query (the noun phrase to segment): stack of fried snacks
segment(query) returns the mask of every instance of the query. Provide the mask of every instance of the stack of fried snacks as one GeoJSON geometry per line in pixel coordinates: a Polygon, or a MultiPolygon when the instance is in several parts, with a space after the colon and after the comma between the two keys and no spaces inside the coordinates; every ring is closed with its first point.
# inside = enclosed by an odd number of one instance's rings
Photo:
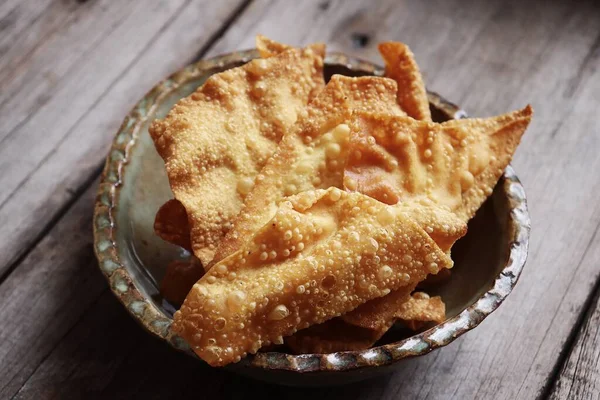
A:
{"type": "MultiPolygon", "coordinates": [[[[191,96],[180,101],[163,121],[156,121],[150,129],[159,154],[163,157],[175,199],[164,205],[156,216],[155,229],[163,239],[193,251],[207,271],[192,287],[174,318],[172,329],[185,339],[199,356],[213,366],[235,362],[267,345],[285,343],[297,353],[355,350],[371,347],[397,320],[415,330],[430,322],[442,322],[446,316],[443,300],[415,290],[419,282],[453,267],[450,251],[454,243],[466,233],[466,224],[488,196],[511,158],[531,118],[531,107],[494,118],[432,122],[424,83],[411,51],[403,43],[382,43],[379,48],[386,64],[385,77],[352,78],[336,75],[324,86],[322,74],[324,47],[318,44],[299,50],[259,36],[256,44],[262,58],[213,76],[191,96]]],[[[164,285],[173,289],[169,296],[181,300],[178,284],[164,285]]],[[[169,279],[178,282],[190,282],[173,272],[169,279]]],[[[193,276],[187,267],[171,268],[193,276]]]]}

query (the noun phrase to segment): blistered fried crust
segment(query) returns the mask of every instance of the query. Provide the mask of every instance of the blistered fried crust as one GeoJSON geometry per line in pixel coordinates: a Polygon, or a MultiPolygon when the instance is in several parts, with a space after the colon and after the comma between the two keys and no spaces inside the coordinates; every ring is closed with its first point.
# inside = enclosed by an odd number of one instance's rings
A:
{"type": "Polygon", "coordinates": [[[423,280],[427,275],[452,266],[451,258],[438,247],[425,230],[405,211],[382,203],[358,193],[348,193],[335,188],[306,192],[288,198],[280,204],[273,218],[261,228],[235,253],[213,266],[192,289],[180,310],[175,314],[173,330],[184,338],[199,356],[212,365],[222,365],[237,361],[248,353],[254,353],[263,345],[283,342],[283,338],[297,331],[347,313],[363,303],[423,280]]]}
{"type": "Polygon", "coordinates": [[[192,251],[188,218],[185,208],[177,199],[171,199],[161,206],[155,217],[154,228],[156,234],[164,240],[181,247],[189,251],[192,251]]]}
{"type": "MultiPolygon", "coordinates": [[[[448,254],[455,241],[466,232],[459,227],[468,221],[489,195],[511,158],[530,120],[532,111],[529,106],[522,110],[494,118],[457,120],[438,124],[417,121],[411,118],[355,113],[350,124],[351,130],[358,134],[352,135],[344,179],[345,189],[361,192],[388,204],[398,204],[411,210],[415,219],[426,228],[437,245],[448,254]],[[436,207],[414,207],[415,200],[422,204],[437,204],[454,213],[455,217],[444,220],[436,207]],[[454,227],[448,231],[444,231],[443,227],[454,227]]],[[[382,336],[397,317],[392,313],[403,301],[403,293],[392,292],[389,296],[369,302],[342,317],[343,321],[372,331],[371,337],[377,339],[382,336]]],[[[311,333],[312,342],[316,343],[317,334],[311,333]]],[[[342,342],[338,342],[331,347],[342,348],[342,342]]],[[[324,326],[320,331],[328,330],[324,326]]]]}
{"type": "Polygon", "coordinates": [[[417,330],[426,323],[429,322],[442,323],[445,319],[445,305],[440,296],[431,297],[427,294],[423,292],[416,292],[411,295],[409,299],[401,304],[396,311],[395,316],[397,318],[413,330],[417,330]]]}
{"type": "MultiPolygon", "coordinates": [[[[411,330],[417,330],[429,322],[442,323],[445,318],[445,305],[439,296],[429,297],[426,293],[418,292],[410,295],[413,285],[395,291],[384,297],[372,300],[359,307],[354,311],[328,321],[297,332],[293,335],[285,338],[285,342],[295,354],[322,353],[363,350],[369,348],[383,336],[397,319],[411,330]],[[358,315],[356,311],[362,309],[363,315],[358,315]],[[376,309],[369,309],[369,305],[376,305],[376,309]]],[[[446,269],[442,271],[450,271],[446,269]]]]}
{"type": "MultiPolygon", "coordinates": [[[[190,238],[190,230],[185,209],[179,201],[172,199],[163,205],[159,210],[155,218],[155,233],[164,240],[176,245],[184,248],[189,251],[193,251],[190,238]]],[[[292,48],[291,46],[274,41],[262,35],[257,35],[256,40],[256,46],[262,58],[267,58],[281,53],[292,48]]],[[[312,49],[317,55],[324,59],[325,55],[325,44],[313,44],[307,47],[312,49]]]]}
{"type": "MultiPolygon", "coordinates": [[[[266,37],[262,35],[256,35],[255,42],[256,48],[259,52],[261,58],[268,58],[281,53],[292,48],[291,46],[281,43],[277,42],[266,37]]],[[[321,56],[323,57],[323,53],[321,56]]]]}
{"type": "MultiPolygon", "coordinates": [[[[418,122],[410,118],[366,115],[355,115],[351,124],[353,130],[363,134],[354,136],[350,148],[345,178],[346,189],[357,190],[381,201],[410,209],[415,220],[423,226],[441,249],[449,254],[454,242],[466,233],[466,224],[489,195],[511,158],[531,118],[531,107],[519,111],[488,119],[458,120],[440,124],[418,122]],[[446,217],[442,209],[429,206],[433,204],[441,205],[445,210],[453,211],[454,218],[446,217]],[[414,207],[415,200],[424,207],[414,207]]],[[[403,304],[405,293],[393,292],[386,296],[366,303],[341,318],[344,322],[372,331],[373,343],[386,332],[396,319],[403,319],[392,312],[403,304]]],[[[419,321],[405,320],[406,325],[414,329],[420,327],[419,321]]],[[[328,344],[338,349],[343,347],[343,342],[328,344]]],[[[312,342],[316,344],[316,335],[312,335],[312,342]]]]}
{"type": "MultiPolygon", "coordinates": [[[[338,349],[335,351],[350,350],[357,350],[367,348],[380,339],[399,317],[397,312],[408,299],[416,284],[404,287],[385,296],[369,301],[340,317],[310,328],[306,332],[302,331],[297,332],[294,336],[301,336],[299,339],[286,339],[286,343],[296,351],[319,352],[319,349],[327,348],[338,349]],[[347,333],[338,337],[331,334],[319,335],[333,330],[344,331],[347,333]],[[353,332],[361,333],[359,337],[355,337],[353,332]]],[[[427,200],[417,200],[398,204],[394,209],[408,213],[411,217],[432,239],[440,250],[450,255],[450,249],[455,242],[467,232],[466,223],[460,220],[453,214],[427,200]]],[[[431,274],[442,273],[448,269],[431,270],[431,274]]]]}
{"type": "Polygon", "coordinates": [[[345,322],[349,324],[373,331],[373,336],[375,340],[379,339],[395,321],[397,311],[402,305],[409,300],[410,294],[415,288],[417,283],[401,288],[385,296],[370,301],[360,306],[354,310],[340,317],[345,322]]]}
{"type": "Polygon", "coordinates": [[[431,116],[427,94],[423,79],[413,54],[409,47],[402,43],[396,42],[385,42],[379,44],[378,48],[385,62],[385,76],[395,80],[398,85],[397,101],[401,108],[411,117],[418,120],[427,121],[431,121],[431,116]]]}
{"type": "MultiPolygon", "coordinates": [[[[262,58],[267,58],[281,53],[292,48],[291,46],[277,42],[266,37],[262,35],[257,35],[255,41],[257,50],[262,58]]],[[[324,59],[325,55],[325,45],[321,43],[317,43],[309,46],[317,55],[324,59]]]]}
{"type": "Polygon", "coordinates": [[[532,108],[528,106],[521,110],[492,118],[451,120],[440,124],[417,121],[411,118],[363,113],[359,118],[353,119],[353,130],[362,131],[362,137],[350,144],[350,155],[345,170],[344,183],[346,190],[355,190],[389,204],[414,198],[425,197],[437,204],[447,207],[466,223],[489,195],[508,164],[532,117],[532,108]]]}
{"type": "MultiPolygon", "coordinates": [[[[429,236],[434,242],[438,248],[450,257],[450,250],[454,243],[467,233],[467,226],[465,221],[461,221],[456,215],[443,208],[439,207],[428,201],[414,201],[410,200],[396,205],[397,211],[408,213],[411,217],[429,236]]],[[[347,323],[367,329],[373,330],[373,338],[379,339],[399,317],[397,312],[418,283],[417,281],[414,286],[395,291],[383,297],[368,302],[341,317],[347,323]]],[[[434,275],[447,269],[440,269],[430,271],[434,275]]]]}
{"type": "Polygon", "coordinates": [[[285,339],[285,343],[297,354],[334,352],[341,351],[350,351],[366,349],[373,345],[392,326],[396,319],[396,314],[402,304],[408,301],[416,284],[413,283],[392,292],[385,296],[374,299],[363,304],[354,310],[344,315],[299,331],[285,339]]]}
{"type": "Polygon", "coordinates": [[[217,243],[229,228],[232,220],[242,206],[243,200],[254,184],[254,178],[274,151],[283,134],[292,126],[309,101],[324,86],[322,70],[324,60],[311,49],[290,49],[267,59],[253,60],[242,66],[212,76],[192,95],[178,102],[164,120],[155,120],[149,130],[158,151],[164,161],[172,190],[176,199],[182,203],[187,212],[192,246],[195,255],[206,265],[212,258],[217,243]]]}
{"type": "MultiPolygon", "coordinates": [[[[450,249],[457,240],[466,234],[467,230],[466,222],[462,221],[453,213],[426,200],[410,200],[396,205],[396,211],[410,213],[412,219],[426,232],[440,250],[450,256],[450,249]]],[[[342,317],[345,322],[379,332],[374,335],[377,339],[384,334],[397,317],[396,312],[403,303],[407,300],[407,296],[414,290],[416,284],[407,291],[397,291],[378,299],[366,303],[342,317]]],[[[429,271],[434,275],[446,269],[440,269],[429,271]]]]}
{"type": "Polygon", "coordinates": [[[338,75],[334,75],[320,94],[308,105],[306,113],[302,115],[293,130],[283,138],[277,150],[256,179],[256,184],[246,198],[244,207],[235,220],[232,228],[221,242],[215,254],[214,263],[238,250],[247,238],[272,217],[277,203],[284,197],[308,190],[342,186],[343,169],[346,161],[348,144],[351,133],[349,127],[343,123],[349,120],[353,112],[359,110],[366,112],[381,112],[392,115],[404,115],[395,101],[396,85],[394,81],[385,78],[373,77],[352,78],[338,75]]]}

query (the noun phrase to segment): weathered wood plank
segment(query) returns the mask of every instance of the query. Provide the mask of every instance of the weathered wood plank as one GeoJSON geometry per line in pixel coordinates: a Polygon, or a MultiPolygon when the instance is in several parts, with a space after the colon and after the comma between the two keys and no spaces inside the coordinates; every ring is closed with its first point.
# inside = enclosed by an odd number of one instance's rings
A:
{"type": "Polygon", "coordinates": [[[148,399],[181,398],[217,398],[226,377],[224,372],[203,367],[192,358],[174,351],[142,331],[110,292],[106,291],[90,306],[82,320],[65,336],[60,345],[50,354],[16,395],[14,399],[77,398],[141,398],[148,399]]]}
{"type": "MultiPolygon", "coordinates": [[[[597,292],[591,304],[591,309],[585,317],[584,323],[576,337],[576,341],[559,373],[558,378],[551,390],[550,399],[600,399],[600,292],[597,292]]],[[[588,256],[583,262],[597,264],[600,257],[600,246],[591,245],[588,256]]]]}
{"type": "MultiPolygon", "coordinates": [[[[7,1],[0,3],[0,88],[7,84],[3,78],[12,69],[10,65],[18,64],[22,58],[31,52],[39,41],[40,33],[47,35],[73,11],[71,7],[60,6],[49,10],[53,4],[52,0],[32,1],[7,1]],[[42,18],[46,20],[36,24],[38,18],[42,18]]],[[[78,6],[75,2],[72,6],[78,6]]]]}
{"type": "Polygon", "coordinates": [[[99,294],[108,288],[97,269],[93,252],[92,239],[89,233],[92,229],[90,216],[93,210],[93,201],[94,189],[90,189],[69,213],[67,218],[57,225],[20,266],[0,287],[0,314],[3,322],[0,326],[0,398],[8,398],[16,392],[55,345],[76,322],[99,294]]]}
{"type": "MultiPolygon", "coordinates": [[[[597,68],[600,7],[590,1],[579,4],[505,1],[483,2],[401,2],[383,2],[376,7],[368,7],[358,1],[253,2],[209,54],[251,46],[252,36],[258,31],[292,43],[305,43],[315,40],[327,41],[334,48],[375,59],[374,45],[381,40],[405,40],[413,49],[425,73],[429,87],[459,102],[474,115],[490,115],[532,102],[538,112],[514,163],[528,190],[534,227],[531,245],[530,260],[519,285],[506,303],[477,329],[446,348],[406,364],[393,376],[344,388],[313,391],[278,388],[227,376],[223,385],[219,372],[207,372],[207,386],[203,377],[195,377],[192,363],[157,349],[158,343],[138,337],[115,301],[103,298],[90,308],[90,313],[61,342],[55,333],[45,342],[45,361],[11,361],[13,366],[40,364],[20,392],[24,397],[81,395],[87,382],[94,392],[114,396],[133,393],[164,394],[169,381],[158,383],[161,374],[154,374],[153,366],[178,382],[199,383],[197,391],[182,392],[182,396],[209,390],[212,396],[247,398],[259,390],[266,396],[333,398],[532,398],[541,394],[572,328],[600,272],[596,250],[600,239],[595,233],[600,221],[600,207],[596,201],[600,188],[600,177],[594,171],[600,167],[599,146],[600,123],[595,117],[600,89],[600,72],[597,68]],[[111,330],[105,343],[97,329],[114,320],[109,328],[126,330],[123,348],[112,340],[119,335],[111,330]],[[145,386],[138,386],[127,378],[130,373],[148,376],[145,386]],[[118,383],[108,383],[105,375],[117,377],[118,383]],[[72,376],[81,381],[75,383],[68,378],[72,376]]],[[[42,319],[47,311],[21,297],[17,307],[29,309],[30,320],[42,319]]],[[[8,280],[16,287],[35,286],[22,281],[21,269],[28,270],[28,260],[38,254],[36,249],[8,280]]],[[[60,154],[72,163],[86,159],[74,153],[74,143],[60,154]]],[[[24,346],[16,333],[8,332],[5,342],[24,346]]],[[[65,333],[75,322],[67,320],[64,324],[65,333]]],[[[134,74],[144,72],[142,68],[131,67],[134,74]]],[[[70,224],[71,212],[61,224],[70,224]]],[[[85,156],[94,158],[91,146],[85,156]]],[[[20,384],[10,384],[13,391],[20,384]]]]}
{"type": "Polygon", "coordinates": [[[350,400],[363,398],[366,389],[372,394],[368,387],[384,380],[371,381],[369,385],[362,384],[336,388],[302,389],[275,386],[245,379],[222,370],[209,368],[188,356],[174,351],[142,331],[109,292],[104,292],[88,309],[79,323],[65,335],[59,346],[50,353],[16,394],[14,399],[79,398],[94,398],[127,399],[131,398],[152,399],[177,398],[235,399],[246,398],[257,393],[264,399],[346,399],[350,400]]]}
{"type": "MultiPolygon", "coordinates": [[[[102,42],[110,44],[116,42],[104,39],[114,31],[121,35],[132,29],[131,24],[140,23],[139,18],[145,16],[152,21],[140,37],[133,41],[120,58],[113,73],[119,73],[119,63],[126,65],[137,53],[132,51],[140,47],[177,9],[181,4],[175,1],[172,7],[151,7],[145,13],[137,2],[121,2],[117,3],[103,0],[80,4],[74,1],[52,3],[32,25],[24,34],[17,34],[10,52],[3,58],[7,64],[3,66],[0,80],[3,89],[0,95],[0,116],[3,122],[3,131],[0,137],[1,143],[5,148],[10,142],[10,137],[22,135],[18,128],[27,129],[26,122],[39,112],[43,112],[65,85],[65,81],[78,86],[79,91],[88,85],[92,92],[113,79],[108,70],[103,74],[97,74],[99,68],[91,69],[92,64],[85,65],[87,69],[77,73],[91,53],[99,51],[98,47],[102,42]],[[158,19],[152,15],[163,14],[158,19]]],[[[119,54],[113,49],[106,49],[105,57],[119,54]]],[[[69,114],[61,110],[61,118],[68,118],[69,114]]],[[[81,107],[85,109],[86,102],[81,107]]]]}
{"type": "MultiPolygon", "coordinates": [[[[56,81],[46,102],[23,124],[0,144],[0,276],[34,242],[61,209],[98,168],[109,143],[129,108],[158,81],[178,68],[190,62],[200,49],[207,44],[225,21],[243,4],[243,0],[229,0],[217,3],[209,1],[193,2],[183,1],[167,2],[111,2],[99,4],[100,12],[90,7],[84,17],[74,21],[68,32],[59,33],[55,44],[50,40],[41,45],[39,59],[29,62],[26,75],[64,65],[63,59],[72,60],[67,72],[56,81]],[[73,60],[75,56],[71,49],[84,46],[87,30],[94,31],[87,36],[99,37],[83,59],[73,60]],[[101,22],[92,23],[96,16],[101,22]],[[130,9],[124,9],[126,3],[130,9]]],[[[27,84],[45,86],[40,77],[27,84]]],[[[28,94],[20,92],[14,101],[27,98],[28,94]]],[[[10,126],[1,117],[3,130],[10,126]]]]}

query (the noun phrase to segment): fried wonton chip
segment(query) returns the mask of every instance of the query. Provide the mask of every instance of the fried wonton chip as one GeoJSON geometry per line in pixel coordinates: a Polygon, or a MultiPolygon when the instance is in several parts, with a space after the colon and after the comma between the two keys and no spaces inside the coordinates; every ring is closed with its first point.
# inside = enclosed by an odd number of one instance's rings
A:
{"type": "MultiPolygon", "coordinates": [[[[418,199],[445,207],[454,212],[464,224],[468,221],[490,193],[510,160],[515,149],[531,118],[531,107],[495,118],[458,120],[437,124],[417,121],[411,118],[381,114],[376,116],[358,112],[350,124],[352,131],[363,133],[352,135],[343,186],[348,190],[356,190],[388,204],[395,204],[400,201],[407,202],[415,217],[427,230],[440,248],[449,254],[451,246],[464,232],[453,235],[440,235],[434,221],[440,221],[439,217],[434,217],[432,210],[411,206],[412,202],[418,199]]],[[[372,344],[387,331],[397,317],[391,311],[397,309],[404,301],[403,293],[392,293],[387,296],[367,303],[342,318],[343,322],[374,331],[369,336],[374,339],[367,347],[372,344]]],[[[333,344],[334,337],[329,336],[322,338],[329,343],[319,343],[315,332],[309,332],[311,340],[303,342],[302,351],[317,352],[322,346],[337,348],[358,344],[347,337],[341,337],[333,344]],[[312,344],[318,347],[311,349],[307,346],[312,344]]],[[[441,222],[442,227],[453,222],[441,222]]],[[[327,332],[327,326],[318,330],[327,332]]],[[[345,350],[357,350],[355,346],[345,350]]],[[[336,326],[341,326],[341,322],[335,322],[336,326]]]]}
{"type": "MultiPolygon", "coordinates": [[[[418,198],[441,205],[454,212],[465,224],[489,195],[511,158],[521,137],[529,123],[531,115],[531,107],[495,118],[457,120],[439,124],[427,123],[404,117],[376,116],[363,114],[353,120],[353,129],[364,132],[352,145],[344,179],[346,189],[353,189],[389,204],[395,204],[401,201],[411,202],[418,198]]],[[[390,312],[402,304],[403,294],[393,293],[385,297],[368,303],[343,317],[344,321],[357,326],[374,330],[372,337],[380,338],[397,317],[390,312]],[[399,301],[393,301],[395,295],[399,301]]],[[[438,246],[448,253],[457,237],[439,235],[434,225],[430,223],[428,230],[438,246]]],[[[428,225],[426,219],[431,218],[431,210],[412,207],[414,216],[421,219],[421,224],[428,225]]]]}
{"type": "MultiPolygon", "coordinates": [[[[431,115],[424,81],[411,51],[405,44],[393,42],[386,42],[379,45],[380,52],[385,62],[385,76],[395,80],[398,86],[397,101],[400,107],[410,116],[418,120],[431,121],[431,115]]],[[[311,328],[313,332],[302,331],[289,338],[290,346],[298,351],[306,350],[310,352],[320,352],[326,349],[337,351],[365,348],[374,343],[391,325],[393,321],[389,316],[386,320],[383,312],[385,307],[386,299],[378,303],[382,309],[382,313],[378,318],[373,308],[370,317],[385,321],[375,327],[368,329],[350,326],[342,321],[332,320],[322,326],[315,326],[311,328]],[[342,331],[347,333],[342,335],[335,335],[342,331]]],[[[390,300],[390,304],[398,305],[398,301],[390,300]]],[[[368,321],[369,316],[367,311],[366,317],[368,321]]],[[[449,270],[443,270],[449,274],[449,270]]]]}
{"type": "Polygon", "coordinates": [[[274,151],[283,134],[293,125],[308,103],[323,87],[323,58],[311,49],[289,49],[266,59],[253,60],[242,66],[212,76],[194,93],[176,104],[164,120],[155,120],[149,130],[158,151],[165,163],[170,184],[175,197],[184,207],[187,213],[193,252],[205,265],[211,260],[217,243],[229,228],[232,220],[241,207],[245,196],[254,184],[254,178],[274,151]]]}
{"type": "MultiPolygon", "coordinates": [[[[296,352],[318,353],[326,348],[338,351],[349,350],[358,350],[368,348],[383,336],[399,317],[397,312],[408,299],[417,284],[404,287],[383,297],[372,300],[336,319],[325,322],[322,327],[313,326],[306,331],[299,331],[293,336],[301,336],[301,339],[286,338],[286,343],[296,352]],[[338,328],[347,334],[339,336],[328,334],[319,337],[321,332],[333,331],[338,328]],[[353,336],[353,332],[362,332],[359,339],[353,336]]],[[[466,233],[466,224],[457,218],[454,214],[426,199],[421,199],[397,204],[394,209],[409,213],[414,221],[425,230],[441,251],[450,256],[450,249],[455,242],[466,233]]],[[[434,275],[448,270],[435,268],[429,272],[434,275]]]]}
{"type": "Polygon", "coordinates": [[[439,205],[447,207],[464,221],[468,221],[491,193],[498,180],[509,163],[516,148],[531,119],[533,109],[529,105],[521,110],[491,118],[451,120],[440,124],[417,121],[407,117],[364,113],[353,121],[360,126],[352,128],[363,132],[362,136],[350,143],[350,155],[345,170],[344,183],[346,190],[355,190],[388,204],[393,204],[413,198],[426,198],[439,205]]]}
{"type": "MultiPolygon", "coordinates": [[[[256,48],[259,52],[261,58],[268,58],[281,53],[292,48],[291,46],[277,42],[266,37],[262,35],[257,35],[255,40],[256,48]]],[[[321,54],[321,57],[324,57],[324,54],[321,54]]]]}
{"type": "Polygon", "coordinates": [[[385,62],[385,76],[390,78],[396,81],[398,85],[397,100],[401,108],[411,117],[418,120],[427,121],[431,121],[431,116],[427,94],[423,79],[412,52],[405,44],[397,42],[385,42],[379,44],[378,48],[385,62]]]}
{"type": "Polygon", "coordinates": [[[267,163],[257,179],[257,183],[246,198],[244,207],[233,223],[233,227],[220,243],[215,255],[214,262],[221,260],[239,249],[249,236],[262,226],[273,216],[277,204],[282,198],[308,190],[333,187],[342,187],[343,170],[346,160],[350,131],[349,127],[344,124],[356,110],[381,112],[392,115],[404,115],[395,101],[397,87],[394,81],[385,78],[375,77],[352,78],[339,75],[334,75],[320,94],[308,105],[306,113],[301,116],[297,124],[282,140],[275,154],[267,163]]]}
{"type": "Polygon", "coordinates": [[[283,337],[305,328],[344,314],[362,304],[406,286],[414,286],[428,274],[453,265],[450,257],[436,245],[427,232],[411,216],[407,209],[386,205],[362,194],[344,192],[334,187],[327,190],[308,191],[288,198],[280,204],[273,218],[261,228],[235,253],[213,266],[192,289],[181,308],[174,316],[173,331],[183,337],[200,357],[212,365],[221,365],[238,361],[248,353],[254,353],[263,345],[283,342],[283,337]]]}
{"type": "Polygon", "coordinates": [[[423,292],[416,292],[411,295],[409,299],[400,305],[396,311],[395,317],[411,329],[415,331],[421,329],[426,323],[431,322],[440,323],[445,320],[445,305],[439,296],[431,297],[427,294],[423,292]]]}
{"type": "MultiPolygon", "coordinates": [[[[192,250],[190,235],[190,229],[187,218],[187,214],[184,206],[177,199],[171,199],[160,208],[156,215],[154,227],[156,234],[164,240],[181,247],[191,252],[192,250]]],[[[256,40],[256,47],[262,58],[267,58],[279,54],[292,48],[292,46],[286,45],[272,40],[262,35],[257,35],[256,40]]],[[[325,56],[325,44],[314,44],[307,47],[313,50],[316,54],[322,58],[325,56]]]]}
{"type": "MultiPolygon", "coordinates": [[[[262,58],[267,58],[281,53],[292,48],[291,46],[274,41],[262,35],[256,35],[256,47],[259,53],[262,58]]],[[[317,43],[309,46],[314,52],[324,59],[325,55],[325,45],[321,43],[317,43]]]]}
{"type": "Polygon", "coordinates": [[[178,305],[182,304],[185,298],[193,286],[204,274],[204,269],[198,259],[193,257],[189,260],[179,260],[173,261],[167,266],[165,275],[161,281],[160,286],[160,292],[163,297],[174,305],[178,305]]]}
{"type": "Polygon", "coordinates": [[[154,228],[156,234],[164,240],[181,247],[191,252],[192,250],[188,221],[188,217],[184,206],[177,199],[171,199],[161,206],[155,217],[154,228]]]}

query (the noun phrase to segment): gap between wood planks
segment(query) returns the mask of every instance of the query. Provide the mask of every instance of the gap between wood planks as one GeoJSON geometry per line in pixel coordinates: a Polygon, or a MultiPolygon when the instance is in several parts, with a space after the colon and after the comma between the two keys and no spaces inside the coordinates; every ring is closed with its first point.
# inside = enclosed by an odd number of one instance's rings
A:
{"type": "MultiPolygon", "coordinates": [[[[554,366],[547,382],[540,392],[539,399],[546,399],[550,398],[554,390],[562,372],[571,355],[582,328],[593,312],[596,304],[600,295],[600,275],[594,283],[593,288],[591,289],[569,334],[554,366]]],[[[578,269],[581,264],[585,260],[586,256],[593,244],[600,229],[600,222],[596,228],[590,240],[575,269],[578,269]]]]}
{"type": "MultiPolygon", "coordinates": [[[[17,254],[15,259],[4,272],[0,276],[0,286],[44,237],[68,211],[81,196],[89,186],[93,184],[96,179],[101,173],[103,169],[105,161],[103,161],[96,167],[91,175],[79,187],[74,190],[72,198],[56,211],[49,221],[41,230],[26,248],[24,248],[21,254],[17,254]]],[[[213,33],[192,59],[185,64],[199,61],[223,35],[229,28],[239,17],[250,4],[254,0],[244,0],[240,5],[236,7],[218,30],[213,33]]],[[[129,64],[126,70],[128,70],[147,49],[154,41],[150,41],[146,47],[144,47],[137,57],[129,64]]],[[[175,13],[171,19],[157,32],[157,36],[161,34],[164,30],[176,17],[179,13],[175,13]]],[[[103,96],[113,85],[110,85],[98,99],[99,101],[103,96]]],[[[19,188],[29,178],[27,178],[12,192],[15,193],[19,188]]],[[[90,110],[99,102],[95,101],[90,110]]],[[[7,197],[6,202],[11,198],[12,194],[7,197]]],[[[46,158],[39,163],[43,164],[46,158]]],[[[189,3],[188,1],[183,7],[189,3]]]]}
{"type": "Polygon", "coordinates": [[[0,286],[4,282],[46,235],[63,217],[77,201],[90,185],[94,184],[95,181],[102,171],[105,162],[101,163],[84,183],[73,192],[73,197],[54,213],[50,220],[41,230],[31,243],[9,266],[1,276],[0,274],[0,286]]]}

